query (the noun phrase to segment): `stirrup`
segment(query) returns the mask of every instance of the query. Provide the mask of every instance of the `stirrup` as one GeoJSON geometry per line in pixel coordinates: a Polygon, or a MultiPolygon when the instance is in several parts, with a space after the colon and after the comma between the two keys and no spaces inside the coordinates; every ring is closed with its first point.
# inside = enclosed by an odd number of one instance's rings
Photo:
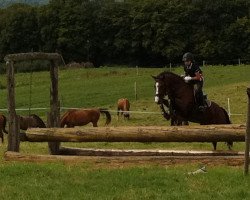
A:
{"type": "Polygon", "coordinates": [[[199,105],[201,106],[198,106],[199,111],[204,111],[207,107],[203,105],[199,105]]]}

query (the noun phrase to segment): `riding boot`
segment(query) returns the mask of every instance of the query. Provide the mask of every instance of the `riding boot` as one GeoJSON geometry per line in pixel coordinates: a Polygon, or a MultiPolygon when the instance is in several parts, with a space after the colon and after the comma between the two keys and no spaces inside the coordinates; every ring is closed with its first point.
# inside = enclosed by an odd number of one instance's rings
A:
{"type": "Polygon", "coordinates": [[[203,92],[201,91],[197,91],[196,98],[197,103],[199,111],[202,111],[202,113],[205,109],[206,108],[203,96],[203,92]]]}

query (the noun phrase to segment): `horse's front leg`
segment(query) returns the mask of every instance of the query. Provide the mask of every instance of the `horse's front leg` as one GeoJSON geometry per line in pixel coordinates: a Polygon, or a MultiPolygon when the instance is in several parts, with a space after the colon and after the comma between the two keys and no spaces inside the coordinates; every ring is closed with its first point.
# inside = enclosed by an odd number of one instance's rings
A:
{"type": "Polygon", "coordinates": [[[118,109],[117,107],[117,121],[119,121],[120,111],[119,107],[118,109]]]}

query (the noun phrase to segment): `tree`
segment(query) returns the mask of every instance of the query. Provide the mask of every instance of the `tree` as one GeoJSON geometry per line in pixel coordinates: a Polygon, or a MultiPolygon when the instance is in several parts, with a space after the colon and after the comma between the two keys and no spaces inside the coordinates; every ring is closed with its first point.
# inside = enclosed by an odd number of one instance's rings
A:
{"type": "Polygon", "coordinates": [[[7,8],[4,12],[4,16],[2,24],[3,25],[1,30],[0,37],[0,51],[5,54],[10,53],[27,52],[32,50],[37,51],[39,50],[39,44],[40,40],[37,22],[37,14],[35,9],[29,6],[21,4],[17,4],[7,8]]]}

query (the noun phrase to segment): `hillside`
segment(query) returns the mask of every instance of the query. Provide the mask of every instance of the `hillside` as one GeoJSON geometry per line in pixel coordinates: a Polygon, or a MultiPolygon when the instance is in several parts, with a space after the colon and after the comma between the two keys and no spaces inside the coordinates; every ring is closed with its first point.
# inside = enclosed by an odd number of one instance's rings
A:
{"type": "MultiPolygon", "coordinates": [[[[136,111],[141,111],[156,112],[156,114],[133,114],[132,120],[130,121],[130,125],[163,125],[167,123],[160,114],[159,108],[154,102],[154,82],[151,75],[156,75],[166,69],[162,68],[139,68],[137,76],[136,68],[109,68],[105,67],[97,69],[61,69],[59,75],[59,94],[62,107],[80,107],[84,108],[95,107],[103,107],[111,110],[114,117],[116,116],[116,103],[119,98],[126,97],[131,101],[131,110],[136,111]],[[135,99],[135,89],[134,91],[135,81],[137,86],[137,102],[135,99]]],[[[208,94],[208,98],[216,102],[227,110],[227,99],[230,98],[231,108],[232,113],[239,113],[245,115],[236,116],[232,116],[233,123],[244,123],[246,110],[246,87],[249,82],[250,66],[215,66],[203,67],[205,78],[204,92],[208,94]]],[[[50,80],[48,72],[34,72],[31,78],[29,73],[22,73],[16,74],[16,104],[17,108],[29,108],[29,103],[34,108],[49,108],[49,100],[50,80]],[[31,93],[30,90],[30,82],[31,84],[31,93]],[[31,102],[28,101],[31,97],[31,102]]],[[[1,74],[0,79],[1,91],[0,108],[6,108],[6,76],[1,74]]],[[[47,111],[42,110],[38,110],[34,111],[45,118],[47,111]]],[[[173,73],[182,74],[182,68],[174,68],[173,73]]],[[[27,111],[23,112],[19,111],[20,114],[27,114],[27,111]]],[[[115,120],[113,125],[118,125],[115,120]]]]}

